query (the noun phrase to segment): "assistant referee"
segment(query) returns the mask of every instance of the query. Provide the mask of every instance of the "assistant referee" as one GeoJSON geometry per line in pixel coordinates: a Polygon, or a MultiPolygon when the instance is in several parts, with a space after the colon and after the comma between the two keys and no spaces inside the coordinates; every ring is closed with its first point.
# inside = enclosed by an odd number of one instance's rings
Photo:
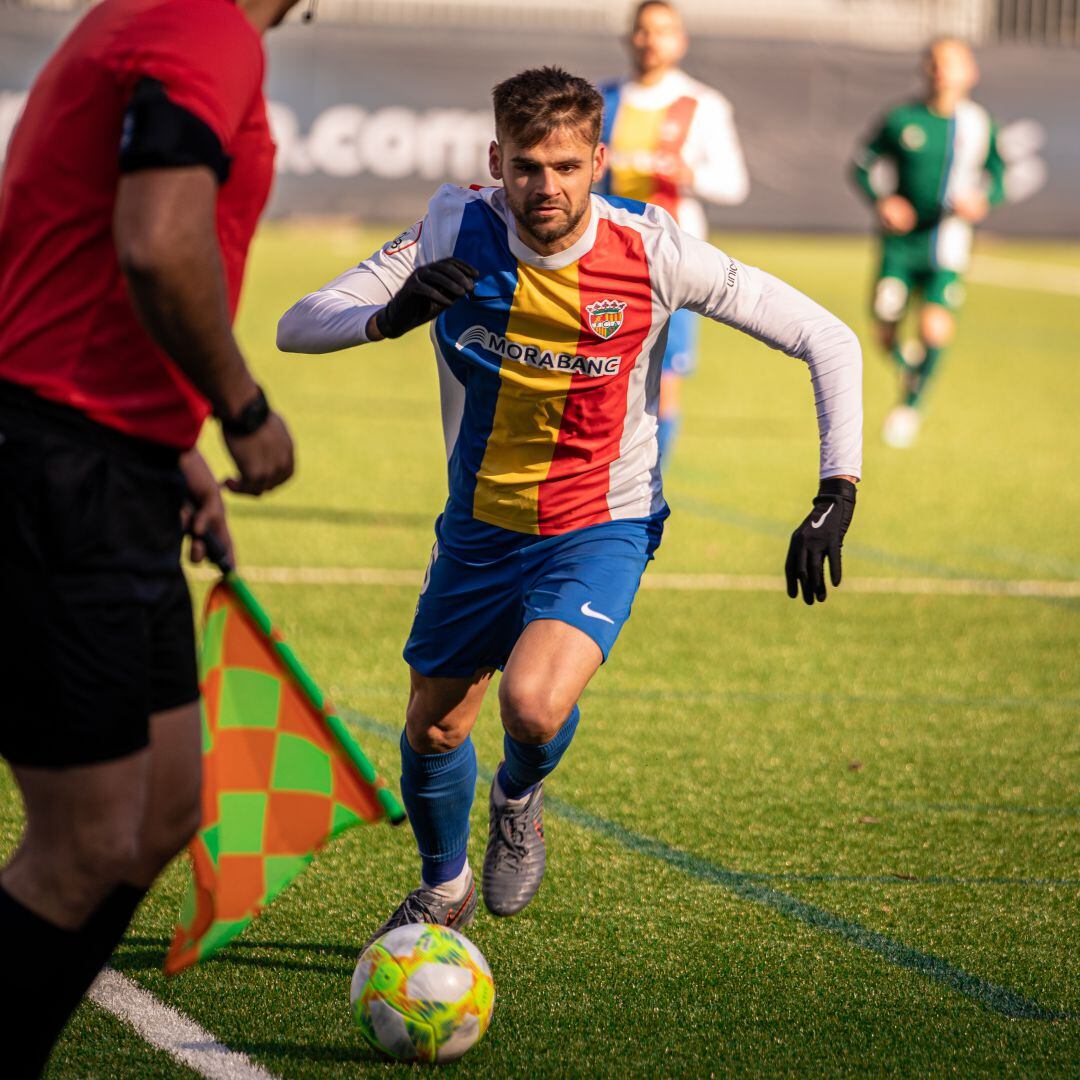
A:
{"type": "Polygon", "coordinates": [[[212,529],[229,544],[218,484],[194,446],[205,417],[214,414],[237,470],[226,483],[234,491],[258,496],[289,479],[294,467],[291,437],[249,371],[231,332],[248,246],[270,188],[274,153],[263,96],[263,31],[282,20],[294,0],[103,0],[76,27],[39,74],[10,145],[0,192],[0,747],[25,800],[26,831],[0,876],[0,938],[11,991],[4,1011],[6,1076],[37,1077],[67,1019],[115,946],[156,875],[190,838],[200,817],[200,725],[191,604],[180,564],[183,512],[194,536],[212,529]]]}

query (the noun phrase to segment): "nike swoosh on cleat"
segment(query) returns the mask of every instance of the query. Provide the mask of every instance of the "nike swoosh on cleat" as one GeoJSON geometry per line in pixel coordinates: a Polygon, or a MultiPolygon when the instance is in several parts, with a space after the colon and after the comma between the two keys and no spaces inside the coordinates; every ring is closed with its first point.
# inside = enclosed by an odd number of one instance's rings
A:
{"type": "Polygon", "coordinates": [[[811,521],[811,526],[816,529],[820,527],[831,512],[835,505],[833,502],[817,521],[811,521]]]}
{"type": "Polygon", "coordinates": [[[587,601],[582,604],[580,609],[581,613],[589,617],[601,620],[607,623],[614,625],[614,620],[607,616],[591,609],[590,602],[587,601]]]}

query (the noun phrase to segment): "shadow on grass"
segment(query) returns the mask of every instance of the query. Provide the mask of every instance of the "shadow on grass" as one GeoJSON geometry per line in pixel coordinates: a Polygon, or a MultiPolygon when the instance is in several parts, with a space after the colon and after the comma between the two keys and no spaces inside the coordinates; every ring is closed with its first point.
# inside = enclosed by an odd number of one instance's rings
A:
{"type": "MultiPolygon", "coordinates": [[[[231,943],[219,952],[199,963],[206,965],[218,964],[279,969],[347,977],[351,975],[359,950],[354,946],[309,942],[256,941],[240,941],[231,943]],[[319,956],[340,958],[348,963],[322,963],[271,955],[262,957],[251,954],[260,950],[312,954],[319,956]]],[[[160,969],[170,941],[166,938],[132,935],[125,938],[112,959],[112,965],[121,972],[160,969]]]]}
{"type": "Polygon", "coordinates": [[[388,1059],[365,1044],[357,1032],[357,1045],[302,1045],[286,1042],[265,1042],[231,1041],[229,1048],[255,1057],[272,1064],[274,1057],[295,1061],[358,1063],[370,1065],[388,1065],[388,1059]]]}
{"type": "Polygon", "coordinates": [[[241,502],[237,500],[229,500],[229,515],[242,519],[272,520],[337,525],[367,525],[396,526],[410,528],[431,526],[435,516],[433,512],[416,512],[385,510],[370,510],[354,508],[311,507],[241,502]]]}

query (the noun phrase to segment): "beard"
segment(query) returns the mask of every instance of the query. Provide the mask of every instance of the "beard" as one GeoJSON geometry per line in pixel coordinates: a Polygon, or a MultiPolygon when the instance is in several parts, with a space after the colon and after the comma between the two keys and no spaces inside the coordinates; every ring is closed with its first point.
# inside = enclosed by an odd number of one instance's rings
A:
{"type": "Polygon", "coordinates": [[[587,198],[577,207],[567,201],[554,203],[545,201],[537,202],[525,207],[510,206],[518,227],[544,245],[555,243],[572,233],[577,228],[589,205],[587,198]],[[549,216],[538,213],[543,209],[558,209],[559,213],[549,216]]]}

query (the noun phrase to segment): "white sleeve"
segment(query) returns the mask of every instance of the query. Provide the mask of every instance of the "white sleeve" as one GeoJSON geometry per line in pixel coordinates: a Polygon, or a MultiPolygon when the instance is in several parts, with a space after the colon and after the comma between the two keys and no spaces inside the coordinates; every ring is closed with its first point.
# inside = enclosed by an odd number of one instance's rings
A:
{"type": "Polygon", "coordinates": [[[749,177],[734,121],[732,108],[725,98],[712,94],[702,96],[688,132],[683,155],[686,163],[693,171],[692,191],[694,195],[711,202],[723,205],[736,205],[744,202],[749,193],[749,177]]]}
{"type": "Polygon", "coordinates": [[[860,477],[862,464],[862,355],[857,337],[849,327],[814,301],[781,280],[757,268],[739,262],[707,243],[679,231],[672,232],[677,259],[670,272],[674,287],[669,301],[672,307],[685,307],[739,330],[807,364],[813,387],[820,443],[820,477],[848,475],[860,477]]]}
{"type": "Polygon", "coordinates": [[[367,343],[366,327],[372,315],[385,306],[415,268],[428,260],[424,257],[422,240],[425,220],[417,223],[362,262],[298,301],[280,318],[277,329],[277,346],[281,351],[299,353],[327,353],[367,343]]]}

